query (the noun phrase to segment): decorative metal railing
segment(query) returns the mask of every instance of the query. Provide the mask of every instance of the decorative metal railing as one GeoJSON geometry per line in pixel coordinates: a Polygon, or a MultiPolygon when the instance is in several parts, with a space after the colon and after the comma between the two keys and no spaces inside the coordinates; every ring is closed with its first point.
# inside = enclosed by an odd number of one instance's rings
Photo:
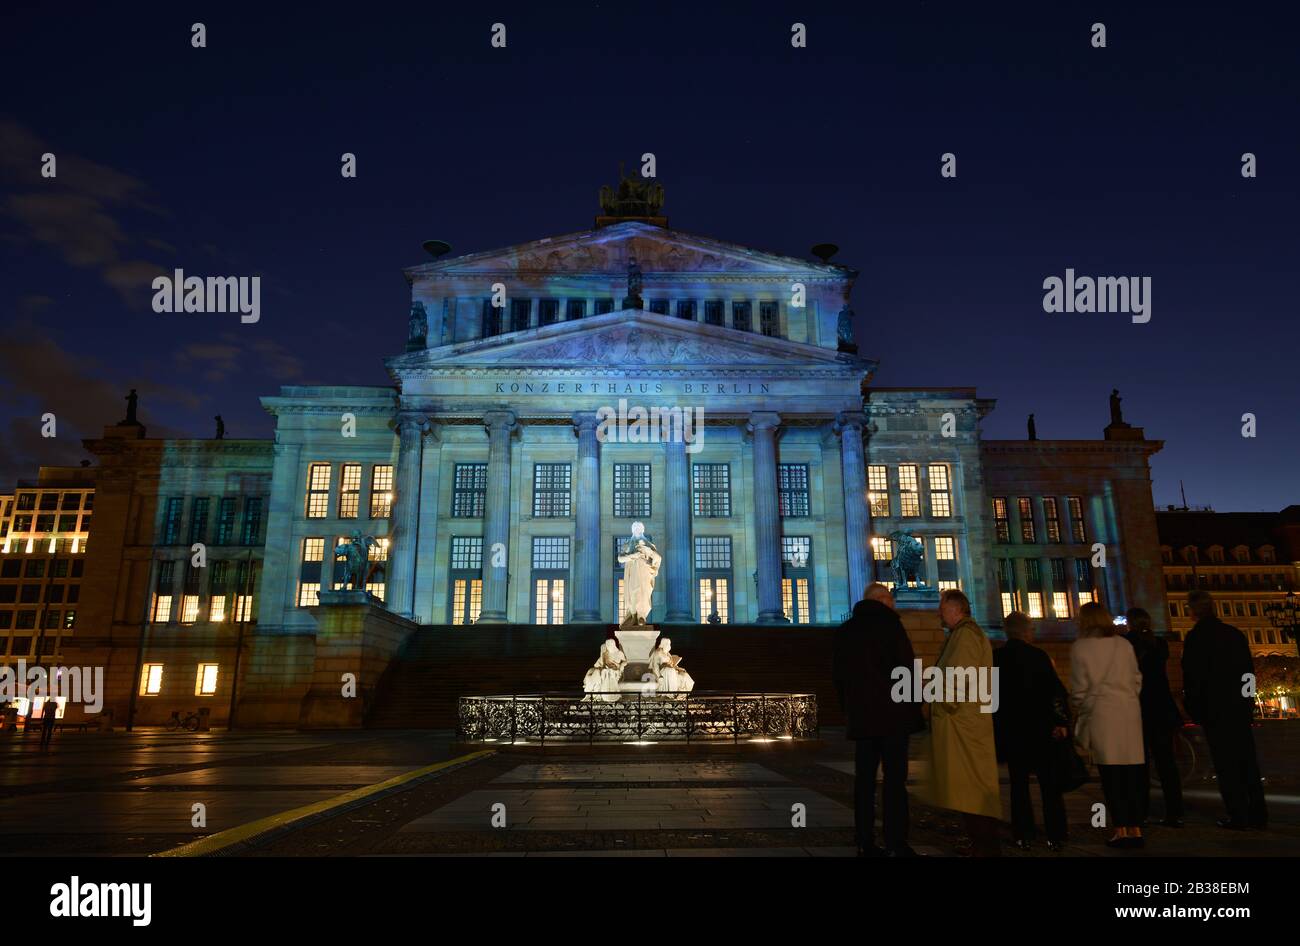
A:
{"type": "Polygon", "coordinates": [[[545,743],[550,742],[619,742],[766,739],[795,739],[815,737],[818,733],[816,694],[768,693],[694,692],[687,694],[621,692],[617,701],[607,703],[600,694],[579,695],[556,693],[468,696],[460,697],[458,735],[461,742],[545,743]]]}

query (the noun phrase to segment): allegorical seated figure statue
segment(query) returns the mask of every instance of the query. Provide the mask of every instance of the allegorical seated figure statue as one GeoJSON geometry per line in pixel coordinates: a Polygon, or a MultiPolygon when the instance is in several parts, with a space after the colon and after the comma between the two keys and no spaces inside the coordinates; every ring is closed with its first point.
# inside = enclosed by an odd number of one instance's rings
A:
{"type": "Polygon", "coordinates": [[[643,523],[633,522],[631,537],[620,546],[618,560],[624,569],[624,613],[621,617],[620,628],[644,626],[650,611],[654,584],[662,562],[662,557],[645,531],[643,523]]]}
{"type": "Polygon", "coordinates": [[[600,650],[599,656],[593,667],[588,670],[584,678],[583,687],[588,699],[598,699],[608,702],[617,701],[620,697],[619,684],[628,661],[623,651],[615,631],[611,628],[607,632],[606,639],[600,650]]]}
{"type": "Polygon", "coordinates": [[[694,680],[681,666],[681,656],[671,654],[671,640],[660,634],[656,641],[649,658],[648,671],[656,684],[658,694],[676,698],[684,698],[694,687],[694,680]]]}

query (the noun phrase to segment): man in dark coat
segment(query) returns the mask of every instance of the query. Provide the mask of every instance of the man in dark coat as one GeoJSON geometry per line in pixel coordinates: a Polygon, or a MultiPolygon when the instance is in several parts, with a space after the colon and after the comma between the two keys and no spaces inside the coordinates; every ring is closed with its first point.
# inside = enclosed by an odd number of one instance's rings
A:
{"type": "Polygon", "coordinates": [[[993,661],[998,670],[999,706],[993,720],[999,758],[1007,763],[1010,786],[1012,825],[1016,846],[1028,850],[1036,834],[1029,784],[1030,774],[1037,775],[1049,850],[1061,850],[1067,838],[1067,822],[1061,782],[1061,762],[1055,744],[1069,735],[1068,695],[1046,652],[1030,643],[1034,634],[1029,616],[1017,611],[1006,616],[1004,627],[1008,642],[994,653],[993,661]]]}
{"type": "Polygon", "coordinates": [[[886,586],[874,582],[854,609],[852,617],[837,630],[834,639],[833,676],[846,718],[846,738],[855,741],[855,825],[859,856],[910,856],[914,853],[907,843],[909,815],[906,787],[909,735],[925,727],[919,704],[894,701],[891,696],[894,668],[905,668],[910,676],[914,671],[914,650],[894,606],[893,596],[886,586]],[[874,845],[876,768],[883,767],[883,850],[874,845]]]}
{"type": "Polygon", "coordinates": [[[1197,622],[1185,637],[1182,660],[1185,709],[1203,729],[1228,817],[1217,822],[1220,827],[1236,830],[1267,827],[1267,812],[1252,729],[1255,705],[1246,681],[1253,680],[1254,668],[1246,636],[1238,629],[1219,620],[1210,594],[1200,589],[1189,593],[1188,604],[1197,622]]]}
{"type": "MultiPolygon", "coordinates": [[[[1128,632],[1124,636],[1133,645],[1142,679],[1140,699],[1144,744],[1148,761],[1154,763],[1160,782],[1165,804],[1164,826],[1181,828],[1184,823],[1184,811],[1180,774],[1174,757],[1173,746],[1174,735],[1182,724],[1182,718],[1171,692],[1166,667],[1169,655],[1168,643],[1152,632],[1150,614],[1142,608],[1133,608],[1126,613],[1128,632]]],[[[1150,793],[1148,780],[1141,810],[1142,821],[1146,821],[1150,793]]]]}

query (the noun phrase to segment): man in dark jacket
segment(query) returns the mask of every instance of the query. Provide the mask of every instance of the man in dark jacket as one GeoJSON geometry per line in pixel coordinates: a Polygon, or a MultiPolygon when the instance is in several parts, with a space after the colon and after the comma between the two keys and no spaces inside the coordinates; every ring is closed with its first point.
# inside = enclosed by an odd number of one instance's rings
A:
{"type": "Polygon", "coordinates": [[[1228,817],[1217,822],[1220,827],[1236,830],[1267,827],[1267,812],[1252,730],[1254,701],[1246,681],[1253,681],[1254,667],[1246,637],[1239,629],[1220,621],[1209,593],[1198,589],[1188,595],[1188,604],[1197,622],[1185,638],[1182,660],[1185,709],[1203,729],[1228,817]]]}
{"type": "Polygon", "coordinates": [[[833,675],[846,718],[846,737],[855,741],[855,825],[859,856],[908,856],[914,853],[907,843],[909,814],[906,787],[909,736],[924,726],[919,704],[895,701],[891,698],[892,674],[899,666],[913,674],[914,650],[894,606],[893,596],[886,586],[874,582],[854,609],[852,617],[837,630],[834,640],[833,675]],[[883,767],[883,850],[874,845],[876,768],[883,767]]]}
{"type": "MultiPolygon", "coordinates": [[[[1150,615],[1145,609],[1132,608],[1126,614],[1128,631],[1124,636],[1133,645],[1142,679],[1140,699],[1144,744],[1148,761],[1154,763],[1160,782],[1165,804],[1164,826],[1182,828],[1184,816],[1180,774],[1175,760],[1173,748],[1174,735],[1182,724],[1181,715],[1172,695],[1166,669],[1169,653],[1167,642],[1153,633],[1150,615]]],[[[1144,792],[1141,816],[1146,821],[1150,798],[1149,779],[1144,792]]]]}
{"type": "Polygon", "coordinates": [[[1017,847],[1028,850],[1036,834],[1029,784],[1030,774],[1037,775],[1049,850],[1061,850],[1067,838],[1067,822],[1061,782],[1061,763],[1054,744],[1069,735],[1068,695],[1046,652],[1030,643],[1034,634],[1029,616],[1017,611],[1007,615],[1004,625],[1008,643],[994,653],[993,661],[998,670],[999,706],[993,720],[999,758],[1007,762],[1010,785],[1013,836],[1017,847]]]}

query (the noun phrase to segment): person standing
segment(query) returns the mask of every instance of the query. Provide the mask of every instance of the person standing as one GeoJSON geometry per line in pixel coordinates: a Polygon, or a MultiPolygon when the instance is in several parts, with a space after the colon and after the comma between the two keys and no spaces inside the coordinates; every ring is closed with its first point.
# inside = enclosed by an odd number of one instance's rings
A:
{"type": "MultiPolygon", "coordinates": [[[[945,692],[940,700],[930,705],[930,739],[927,754],[929,769],[922,791],[929,804],[961,813],[975,856],[999,856],[998,826],[1001,806],[992,713],[984,712],[976,694],[966,694],[962,700],[953,692],[945,692]]],[[[946,678],[960,676],[991,680],[993,668],[992,649],[986,634],[972,617],[969,599],[958,589],[943,590],[939,607],[941,620],[950,633],[936,665],[946,678]]]]}
{"type": "Polygon", "coordinates": [[[1141,830],[1142,802],[1147,780],[1139,696],[1142,680],[1133,648],[1117,632],[1112,615],[1099,603],[1089,603],[1080,608],[1078,637],[1071,647],[1071,699],[1075,717],[1075,739],[1098,767],[1109,821],[1117,830],[1106,843],[1111,848],[1133,848],[1145,846],[1141,830]]]}
{"type": "MultiPolygon", "coordinates": [[[[1174,758],[1173,739],[1183,720],[1171,692],[1166,667],[1169,655],[1168,643],[1153,634],[1149,612],[1135,607],[1126,613],[1128,632],[1124,635],[1133,647],[1142,679],[1140,697],[1144,746],[1149,765],[1154,762],[1164,800],[1165,814],[1161,823],[1168,827],[1181,828],[1184,824],[1184,812],[1180,774],[1174,758]]],[[[1143,824],[1147,820],[1150,798],[1149,774],[1144,783],[1145,788],[1141,812],[1143,824]]]]}
{"type": "Polygon", "coordinates": [[[40,750],[48,750],[51,744],[55,728],[58,707],[57,702],[53,697],[47,697],[42,704],[40,744],[40,750]]]}
{"type": "Polygon", "coordinates": [[[925,727],[918,703],[893,700],[891,694],[893,671],[900,666],[913,672],[914,650],[894,606],[892,594],[884,584],[872,583],[850,617],[835,633],[833,644],[833,677],[846,718],[846,738],[855,742],[854,800],[856,841],[859,856],[911,856],[915,854],[908,844],[909,816],[906,787],[909,735],[925,727]],[[883,769],[882,805],[883,849],[874,844],[876,769],[883,769]]]}
{"type": "Polygon", "coordinates": [[[1016,846],[1028,851],[1036,834],[1029,782],[1031,773],[1037,777],[1048,849],[1060,852],[1067,838],[1067,822],[1056,743],[1069,737],[1068,695],[1046,652],[1030,643],[1033,636],[1032,623],[1026,614],[1013,610],[1003,622],[1008,643],[993,654],[994,665],[999,669],[1000,703],[993,719],[999,759],[1006,760],[1010,784],[1012,828],[1016,846]]]}
{"type": "Polygon", "coordinates": [[[1240,630],[1219,620],[1210,593],[1197,589],[1188,595],[1188,603],[1196,622],[1185,638],[1182,659],[1185,708],[1193,720],[1203,728],[1227,815],[1218,825],[1230,830],[1261,829],[1267,826],[1267,812],[1252,729],[1254,702],[1247,689],[1247,679],[1253,679],[1254,668],[1247,639],[1240,630]]]}

